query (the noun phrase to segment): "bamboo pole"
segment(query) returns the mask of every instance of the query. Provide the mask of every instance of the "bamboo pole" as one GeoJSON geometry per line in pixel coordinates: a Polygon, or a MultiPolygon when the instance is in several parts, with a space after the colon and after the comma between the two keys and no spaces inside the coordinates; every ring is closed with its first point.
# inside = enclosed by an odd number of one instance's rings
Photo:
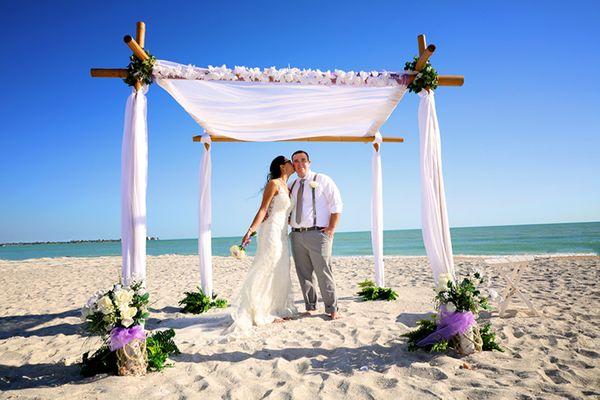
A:
{"type": "MultiPolygon", "coordinates": [[[[90,71],[91,76],[95,78],[125,78],[127,75],[127,69],[116,69],[96,68],[92,68],[90,71]]],[[[438,75],[438,86],[462,86],[464,83],[464,75],[438,75]]],[[[414,75],[409,75],[407,79],[410,84],[414,79],[414,75]]],[[[184,79],[182,78],[169,78],[172,79],[184,79]]]]}
{"type": "Polygon", "coordinates": [[[137,42],[141,48],[145,48],[145,39],[146,27],[144,22],[140,21],[141,22],[137,22],[136,39],[137,42]]]}
{"type": "MultiPolygon", "coordinates": [[[[145,23],[141,21],[137,23],[136,36],[136,41],[142,50],[143,50],[145,43],[145,23]]],[[[138,91],[142,88],[142,82],[138,79],[137,79],[134,86],[137,92],[138,91]]]]}
{"type": "Polygon", "coordinates": [[[421,71],[425,66],[428,60],[434,52],[436,48],[435,45],[431,44],[432,45],[427,46],[423,52],[419,57],[415,67],[415,71],[421,71]]]}
{"type": "MultiPolygon", "coordinates": [[[[347,142],[370,143],[374,140],[374,136],[362,137],[327,136],[322,136],[318,137],[314,137],[293,139],[275,140],[273,141],[290,142],[347,142]]],[[[247,141],[231,138],[223,136],[211,135],[211,142],[254,142],[250,140],[247,141]]],[[[404,139],[399,137],[384,137],[383,140],[385,142],[400,143],[404,142],[404,139]]],[[[194,142],[201,142],[201,135],[192,137],[194,142]]]]}
{"type": "Polygon", "coordinates": [[[116,69],[96,68],[92,68],[90,71],[91,76],[97,78],[125,78],[127,75],[127,69],[116,69]]]}
{"type": "Polygon", "coordinates": [[[133,52],[136,57],[141,60],[144,61],[149,58],[149,57],[146,52],[142,49],[135,39],[134,39],[129,35],[124,36],[124,41],[127,45],[133,52]]]}
{"type": "Polygon", "coordinates": [[[438,85],[441,86],[463,86],[464,82],[464,76],[462,75],[439,75],[438,78],[438,85]]]}
{"type": "Polygon", "coordinates": [[[419,56],[422,55],[426,48],[426,38],[424,34],[420,34],[422,35],[418,35],[418,42],[419,56]]]}

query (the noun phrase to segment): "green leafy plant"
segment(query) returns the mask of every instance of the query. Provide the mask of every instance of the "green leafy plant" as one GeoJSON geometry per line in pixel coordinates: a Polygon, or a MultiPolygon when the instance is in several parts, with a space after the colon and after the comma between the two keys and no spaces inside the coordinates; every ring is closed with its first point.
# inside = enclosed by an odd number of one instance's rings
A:
{"type": "Polygon", "coordinates": [[[495,332],[493,332],[491,328],[491,324],[488,323],[480,329],[480,333],[483,343],[482,348],[484,351],[488,351],[497,350],[501,352],[505,352],[499,345],[496,340],[496,336],[495,332]]]}
{"type": "Polygon", "coordinates": [[[88,377],[103,373],[117,375],[117,361],[116,352],[111,351],[109,347],[105,344],[97,350],[89,357],[89,352],[84,353],[80,372],[82,376],[88,377]]]}
{"type": "Polygon", "coordinates": [[[149,85],[153,83],[153,78],[152,73],[156,58],[150,54],[147,50],[144,49],[149,57],[143,61],[139,59],[134,55],[130,56],[130,62],[127,68],[127,77],[123,79],[125,83],[130,86],[134,86],[138,80],[145,85],[149,85]]]}
{"type": "Polygon", "coordinates": [[[180,352],[173,340],[175,333],[173,329],[169,329],[164,331],[158,331],[146,338],[146,348],[148,359],[148,364],[147,371],[160,371],[169,365],[164,364],[170,355],[180,354],[180,352]]]}
{"type": "MultiPolygon", "coordinates": [[[[418,342],[432,333],[436,331],[437,327],[436,319],[436,315],[432,315],[431,318],[419,320],[417,323],[417,329],[401,335],[408,338],[408,351],[414,351],[418,349],[417,342],[418,342]]],[[[427,350],[431,350],[431,346],[428,346],[423,349],[427,350]]]]}
{"type": "Polygon", "coordinates": [[[185,297],[179,303],[184,313],[189,313],[198,314],[203,313],[213,308],[227,308],[227,301],[223,299],[218,299],[217,294],[213,294],[212,298],[206,295],[201,288],[198,287],[198,291],[192,292],[184,292],[185,297]]]}
{"type": "MultiPolygon", "coordinates": [[[[427,88],[435,90],[438,86],[438,75],[436,71],[428,61],[423,69],[416,74],[414,80],[408,86],[409,91],[412,92],[418,93],[422,90],[427,88]]],[[[404,70],[409,70],[414,71],[419,58],[417,55],[413,60],[405,63],[404,70]]]]}
{"type": "Polygon", "coordinates": [[[397,299],[397,293],[390,288],[384,288],[376,286],[374,282],[370,280],[366,280],[358,283],[360,290],[357,294],[362,297],[363,300],[367,301],[380,300],[384,300],[389,301],[397,299]]]}
{"type": "Polygon", "coordinates": [[[438,290],[435,300],[439,308],[443,304],[446,308],[453,307],[456,309],[449,309],[449,311],[464,312],[469,311],[476,315],[482,310],[487,310],[491,309],[487,297],[482,295],[475,283],[483,284],[483,279],[479,272],[475,272],[473,280],[469,274],[460,283],[456,283],[449,279],[443,287],[438,290]]]}

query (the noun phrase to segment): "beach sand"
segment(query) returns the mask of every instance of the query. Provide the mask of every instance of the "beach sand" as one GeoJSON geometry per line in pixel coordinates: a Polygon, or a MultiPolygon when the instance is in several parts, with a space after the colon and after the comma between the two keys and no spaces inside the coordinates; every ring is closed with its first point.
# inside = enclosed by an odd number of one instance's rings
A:
{"type": "MultiPolygon", "coordinates": [[[[398,398],[485,399],[491,398],[518,399],[600,398],[600,287],[600,256],[536,258],[524,276],[522,284],[543,316],[537,317],[515,309],[524,306],[518,302],[509,308],[509,316],[500,318],[495,311],[481,316],[490,320],[506,352],[485,352],[463,357],[407,351],[403,334],[414,328],[416,322],[433,311],[432,275],[425,257],[386,257],[386,284],[399,292],[399,300],[390,302],[360,302],[356,295],[358,281],[373,277],[372,257],[337,257],[333,262],[342,319],[331,322],[321,314],[257,328],[250,338],[224,343],[215,342],[228,318],[221,309],[201,316],[180,314],[177,305],[184,291],[194,289],[198,281],[197,256],[148,256],[148,287],[151,294],[151,314],[147,324],[148,329],[175,327],[181,355],[174,356],[175,366],[143,377],[99,376],[84,379],[78,374],[82,353],[97,348],[98,342],[81,334],[80,308],[96,290],[109,288],[118,280],[120,257],[34,259],[23,261],[0,261],[0,399],[45,399],[68,398],[144,399],[217,398],[246,399],[394,399],[398,398]]],[[[220,297],[230,299],[242,280],[251,260],[214,257],[215,288],[220,297]]],[[[458,274],[475,265],[491,276],[493,287],[500,290],[505,283],[477,257],[456,257],[458,274]]],[[[294,272],[294,295],[300,310],[303,304],[294,272]]]]}

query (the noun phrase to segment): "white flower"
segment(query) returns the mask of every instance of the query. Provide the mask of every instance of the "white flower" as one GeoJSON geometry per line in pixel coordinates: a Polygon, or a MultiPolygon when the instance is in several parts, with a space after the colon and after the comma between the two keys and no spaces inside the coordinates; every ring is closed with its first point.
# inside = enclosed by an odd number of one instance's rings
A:
{"type": "Polygon", "coordinates": [[[101,297],[97,304],[98,310],[104,314],[104,315],[108,315],[114,312],[115,309],[113,304],[112,301],[108,295],[104,295],[106,296],[101,297]]]}
{"type": "Polygon", "coordinates": [[[114,295],[115,301],[118,307],[127,306],[130,304],[133,299],[133,292],[130,290],[124,289],[120,289],[116,291],[115,290],[114,295]]]}
{"type": "Polygon", "coordinates": [[[88,316],[92,314],[91,309],[87,307],[83,307],[81,311],[81,318],[82,322],[86,322],[88,316]]]}
{"type": "Polygon", "coordinates": [[[449,312],[456,312],[456,307],[453,302],[449,302],[444,306],[446,306],[446,310],[449,312]]]}
{"type": "Polygon", "coordinates": [[[121,320],[122,324],[126,327],[129,327],[133,322],[133,318],[137,313],[137,308],[135,307],[124,306],[119,308],[120,313],[122,321],[121,320]]]}
{"type": "Polygon", "coordinates": [[[450,280],[451,282],[451,279],[449,275],[445,273],[443,274],[441,274],[438,278],[438,282],[436,287],[436,291],[439,292],[447,289],[447,285],[450,280]]]}
{"type": "Polygon", "coordinates": [[[315,189],[319,186],[318,182],[317,182],[313,180],[313,182],[312,180],[309,184],[311,188],[315,189]]]}

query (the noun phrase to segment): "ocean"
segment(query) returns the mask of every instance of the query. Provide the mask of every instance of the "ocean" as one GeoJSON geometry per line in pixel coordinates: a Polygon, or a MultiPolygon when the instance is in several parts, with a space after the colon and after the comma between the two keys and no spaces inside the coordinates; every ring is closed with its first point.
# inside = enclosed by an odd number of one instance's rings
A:
{"type": "MultiPolygon", "coordinates": [[[[451,228],[454,255],[545,254],[568,253],[593,253],[600,256],[600,221],[587,223],[571,223],[501,226],[451,228]]],[[[79,257],[112,256],[121,255],[121,242],[86,242],[84,243],[67,243],[0,246],[0,259],[17,260],[46,257],[79,257]]],[[[384,255],[426,255],[420,229],[410,230],[390,230],[384,232],[384,255]]],[[[333,254],[337,256],[372,255],[370,231],[363,232],[340,232],[335,235],[333,254]]],[[[155,240],[147,242],[147,255],[175,254],[184,255],[197,255],[197,239],[177,239],[175,240],[155,240]]],[[[221,237],[212,239],[213,256],[227,256],[231,245],[239,243],[241,237],[221,237]]],[[[252,243],[247,250],[250,255],[254,254],[256,243],[252,243]]]]}

